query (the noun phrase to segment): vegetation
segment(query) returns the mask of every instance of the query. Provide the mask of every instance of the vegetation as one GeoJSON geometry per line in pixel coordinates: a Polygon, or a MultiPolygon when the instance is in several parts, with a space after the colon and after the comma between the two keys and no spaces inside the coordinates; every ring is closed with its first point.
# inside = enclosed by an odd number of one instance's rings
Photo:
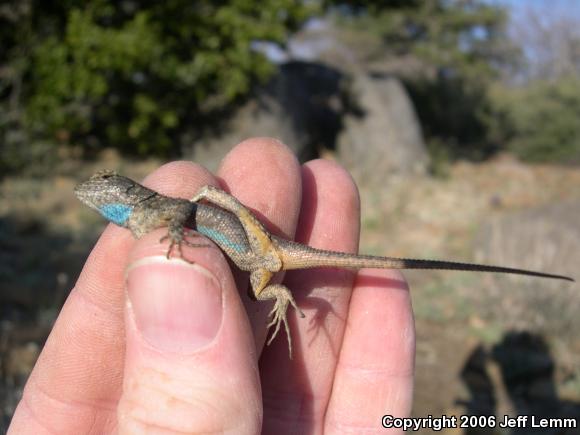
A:
{"type": "Polygon", "coordinates": [[[230,0],[224,1],[198,0],[194,2],[175,0],[164,2],[102,0],[50,2],[12,0],[0,8],[0,42],[3,48],[0,60],[2,84],[0,88],[0,110],[3,156],[12,155],[14,159],[3,164],[17,164],[17,155],[27,143],[81,143],[87,147],[113,146],[130,152],[164,154],[175,152],[184,135],[196,133],[191,124],[203,125],[213,116],[231,106],[239,97],[247,94],[253,82],[267,77],[273,68],[265,57],[250,47],[253,41],[259,40],[283,43],[291,32],[306,19],[310,10],[303,2],[294,0],[230,0]]]}
{"type": "Polygon", "coordinates": [[[580,154],[580,126],[578,122],[580,94],[578,74],[580,38],[576,22],[560,17],[554,20],[563,29],[546,29],[546,19],[531,15],[525,23],[525,41],[514,40],[506,34],[507,11],[496,4],[482,0],[454,1],[437,0],[411,1],[385,0],[380,1],[359,0],[342,4],[340,21],[361,32],[377,35],[382,43],[368,57],[412,59],[422,66],[402,74],[417,109],[435,164],[440,165],[440,161],[462,157],[480,159],[488,157],[498,150],[510,150],[523,160],[561,162],[577,161],[580,154]],[[522,50],[523,43],[530,43],[530,35],[542,35],[531,49],[535,53],[533,59],[526,59],[522,50]],[[505,77],[520,77],[518,85],[505,77]]]}
{"type": "Polygon", "coordinates": [[[580,78],[574,76],[555,81],[535,80],[526,86],[507,88],[498,86],[493,93],[494,104],[499,113],[496,130],[501,135],[498,139],[505,143],[507,148],[524,161],[537,162],[549,162],[576,163],[580,162],[580,78]]]}
{"type": "MultiPolygon", "coordinates": [[[[110,145],[130,153],[167,155],[179,153],[181,145],[202,134],[250,92],[254,84],[269,77],[275,68],[262,54],[250,48],[255,41],[269,41],[284,44],[290,34],[315,13],[332,11],[352,28],[375,36],[379,43],[371,58],[416,59],[422,67],[403,77],[414,100],[430,146],[438,156],[484,158],[501,149],[511,149],[524,159],[561,161],[578,154],[580,134],[576,121],[580,98],[578,79],[530,80],[516,87],[501,80],[503,72],[525,67],[505,32],[506,10],[485,0],[371,0],[306,2],[298,0],[212,0],[154,2],[134,0],[119,2],[108,0],[45,2],[33,0],[10,0],[0,7],[0,171],[25,167],[32,160],[54,156],[54,144],[79,144],[85,153],[110,145]]],[[[574,58],[563,65],[579,65],[574,58]]],[[[578,40],[569,40],[570,46],[577,46],[578,40]]]]}

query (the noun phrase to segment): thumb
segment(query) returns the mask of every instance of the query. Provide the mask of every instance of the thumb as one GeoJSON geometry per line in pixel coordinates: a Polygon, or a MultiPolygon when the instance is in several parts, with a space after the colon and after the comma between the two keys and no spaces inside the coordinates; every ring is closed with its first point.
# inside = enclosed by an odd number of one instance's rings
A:
{"type": "Polygon", "coordinates": [[[175,258],[167,260],[165,256],[167,245],[160,245],[158,241],[166,230],[152,232],[136,242],[127,271],[126,336],[126,351],[123,390],[118,406],[119,433],[145,433],[151,431],[167,433],[259,433],[262,419],[262,407],[256,353],[249,324],[228,266],[219,250],[212,248],[184,248],[182,255],[194,264],[175,258]]]}

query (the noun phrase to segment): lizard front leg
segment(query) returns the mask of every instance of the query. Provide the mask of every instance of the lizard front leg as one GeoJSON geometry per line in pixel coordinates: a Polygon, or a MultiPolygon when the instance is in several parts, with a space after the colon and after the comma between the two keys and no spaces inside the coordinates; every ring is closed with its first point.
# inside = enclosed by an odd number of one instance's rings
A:
{"type": "Polygon", "coordinates": [[[279,284],[273,284],[267,285],[273,274],[265,269],[260,269],[252,272],[250,276],[250,282],[256,299],[263,301],[274,299],[275,303],[269,315],[271,319],[270,323],[267,325],[267,329],[275,325],[275,329],[267,343],[269,345],[279,332],[281,323],[283,323],[287,335],[289,350],[289,355],[292,359],[292,342],[287,320],[287,310],[289,304],[293,306],[303,319],[305,316],[296,303],[291,292],[286,286],[279,284]]]}
{"type": "Polygon", "coordinates": [[[168,233],[159,240],[160,244],[169,239],[170,244],[166,254],[167,259],[170,259],[174,246],[177,246],[179,257],[191,264],[193,262],[189,260],[183,255],[182,246],[184,244],[191,247],[209,247],[210,245],[203,243],[193,243],[187,240],[187,236],[195,234],[195,232],[184,227],[183,223],[179,220],[173,220],[168,227],[168,233]]]}

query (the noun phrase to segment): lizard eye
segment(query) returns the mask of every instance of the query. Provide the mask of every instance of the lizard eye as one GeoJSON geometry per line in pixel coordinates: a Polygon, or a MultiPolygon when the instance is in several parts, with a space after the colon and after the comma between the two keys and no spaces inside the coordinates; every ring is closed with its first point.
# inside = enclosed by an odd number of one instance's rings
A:
{"type": "Polygon", "coordinates": [[[109,170],[101,170],[97,172],[90,178],[96,179],[94,178],[101,179],[107,179],[117,175],[115,171],[109,170]]]}

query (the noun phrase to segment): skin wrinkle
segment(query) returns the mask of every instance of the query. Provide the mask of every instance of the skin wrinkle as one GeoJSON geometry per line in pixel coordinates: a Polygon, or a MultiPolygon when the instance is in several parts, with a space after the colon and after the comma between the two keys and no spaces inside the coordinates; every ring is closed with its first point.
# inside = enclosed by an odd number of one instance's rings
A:
{"type": "Polygon", "coordinates": [[[94,296],[95,300],[99,299],[103,301],[109,311],[118,312],[121,319],[123,315],[123,307],[122,302],[124,291],[121,278],[123,275],[126,264],[126,258],[129,251],[134,242],[130,234],[119,228],[109,224],[93,249],[82,270],[75,287],[83,290],[81,292],[94,296]],[[111,261],[111,251],[115,256],[124,259],[121,261],[111,261]],[[109,251],[105,251],[102,246],[113,244],[109,251]],[[111,286],[111,283],[120,282],[120,285],[115,286],[111,286]]]}
{"type": "MultiPolygon", "coordinates": [[[[99,344],[106,342],[113,343],[124,349],[124,340],[113,330],[116,328],[110,328],[97,330],[95,329],[83,330],[83,328],[78,328],[81,329],[81,333],[88,332],[83,336],[80,337],[85,337],[94,343],[95,341],[99,344]],[[108,332],[105,335],[104,332],[108,332]]],[[[67,339],[67,343],[73,354],[84,351],[79,339],[78,340],[68,340],[69,336],[65,335],[59,338],[67,339]]],[[[102,310],[95,304],[91,304],[90,307],[96,307],[102,314],[102,318],[107,318],[111,314],[104,310],[102,310]]],[[[83,298],[82,292],[78,292],[76,296],[83,300],[81,302],[91,302],[83,298]]],[[[96,317],[94,313],[91,313],[91,317],[96,317]]],[[[104,368],[108,366],[107,364],[103,364],[104,368]]],[[[100,362],[106,362],[102,358],[100,362]]],[[[92,359],[92,361],[99,361],[97,360],[92,359]]],[[[99,371],[103,368],[99,367],[99,371]]],[[[116,318],[115,314],[112,315],[116,318]]],[[[84,324],[86,324],[86,319],[84,324]]]]}
{"type": "Polygon", "coordinates": [[[194,268],[198,274],[199,273],[205,277],[211,279],[218,288],[221,288],[221,285],[226,283],[220,281],[217,276],[212,273],[209,269],[199,265],[199,263],[190,263],[181,258],[167,259],[165,255],[159,255],[155,256],[147,256],[131,263],[127,269],[126,277],[132,269],[133,270],[143,266],[155,264],[169,264],[172,268],[178,261],[183,266],[194,268]]]}
{"type": "Polygon", "coordinates": [[[314,415],[308,411],[304,413],[304,410],[308,407],[304,405],[309,402],[298,402],[294,401],[293,403],[297,403],[297,406],[289,409],[283,406],[266,408],[264,413],[268,413],[268,426],[285,427],[295,427],[301,424],[305,427],[312,427],[316,425],[312,423],[320,422],[319,415],[314,415]]]}
{"type": "MultiPolygon", "coordinates": [[[[158,370],[148,369],[147,375],[139,374],[133,375],[131,380],[127,380],[126,395],[127,399],[120,403],[121,418],[129,418],[133,421],[140,421],[145,423],[150,427],[157,418],[161,408],[172,409],[168,412],[177,416],[187,414],[187,410],[191,408],[193,416],[200,414],[200,410],[205,410],[203,414],[208,416],[202,421],[215,423],[227,421],[243,421],[244,407],[231,406],[224,410],[224,403],[235,405],[236,401],[231,401],[232,397],[227,394],[228,389],[216,387],[203,387],[202,382],[197,386],[191,384],[190,380],[175,378],[174,373],[165,373],[158,370]],[[167,382],[163,381],[159,382],[154,380],[154,376],[172,380],[167,389],[156,386],[167,382]],[[180,395],[174,393],[179,392],[179,387],[188,384],[188,389],[180,395]],[[221,398],[216,400],[216,393],[222,391],[221,398]],[[156,398],[153,402],[146,400],[152,397],[156,398]],[[154,405],[153,411],[149,408],[154,405]],[[146,398],[145,402],[141,398],[146,398]]],[[[199,418],[189,424],[199,425],[199,418]]],[[[179,422],[181,420],[173,418],[169,420],[179,422]]],[[[223,432],[224,428],[215,430],[223,432]]],[[[213,383],[209,383],[218,386],[218,382],[213,383]]]]}
{"type": "MultiPolygon", "coordinates": [[[[366,433],[385,433],[386,429],[382,428],[380,421],[376,422],[374,421],[367,425],[361,425],[341,423],[339,420],[334,419],[326,421],[326,425],[332,428],[336,429],[337,433],[353,433],[357,434],[366,433]]],[[[326,430],[327,432],[329,428],[327,426],[326,430]]]]}
{"type": "MultiPolygon", "coordinates": [[[[136,400],[129,400],[123,403],[123,408],[127,410],[121,414],[121,419],[125,418],[134,423],[140,423],[147,427],[160,427],[159,424],[155,423],[151,413],[148,409],[142,409],[142,403],[136,400]]],[[[171,402],[174,408],[180,404],[184,404],[188,407],[196,410],[193,414],[198,416],[200,408],[206,410],[211,408],[215,409],[213,413],[218,417],[209,417],[207,420],[218,425],[225,420],[219,417],[224,413],[219,411],[218,406],[209,406],[212,401],[200,400],[190,402],[173,396],[165,401],[171,402]]],[[[171,427],[165,426],[163,428],[181,432],[191,433],[191,429],[181,428],[176,425],[171,427]]],[[[158,397],[159,401],[163,400],[162,397],[168,394],[160,389],[152,389],[152,393],[162,393],[158,397]]],[[[200,419],[199,418],[194,422],[190,422],[199,430],[200,419]]],[[[180,422],[176,419],[169,419],[170,422],[176,423],[180,422]]],[[[214,431],[222,431],[226,428],[221,428],[214,431]]],[[[210,429],[204,429],[203,432],[210,429]]],[[[137,396],[131,396],[134,398],[137,396]]]]}
{"type": "MultiPolygon", "coordinates": [[[[143,367],[138,370],[142,373],[138,376],[131,376],[131,383],[127,386],[130,388],[137,388],[140,384],[134,380],[143,378],[149,380],[155,377],[160,378],[162,384],[171,382],[173,386],[183,387],[184,385],[188,385],[188,392],[197,391],[201,390],[202,383],[196,384],[191,384],[191,381],[188,377],[188,373],[184,376],[179,376],[180,372],[176,369],[170,373],[149,367],[143,367]]],[[[216,378],[217,375],[209,382],[204,381],[204,384],[214,385],[218,385],[223,382],[224,378],[216,378]]],[[[205,376],[211,376],[211,373],[206,373],[205,376]]],[[[142,385],[146,385],[149,383],[145,383],[142,385]]],[[[212,389],[207,388],[208,391],[212,389]]],[[[223,396],[227,398],[227,395],[223,396]]]]}
{"type": "Polygon", "coordinates": [[[108,305],[100,302],[93,294],[79,289],[78,284],[70,291],[71,300],[74,300],[74,298],[78,298],[80,303],[85,303],[87,306],[96,308],[100,312],[103,314],[109,314],[113,316],[113,317],[122,321],[123,317],[123,312],[120,310],[111,311],[108,305]]]}
{"type": "Polygon", "coordinates": [[[34,409],[30,402],[31,398],[29,395],[23,395],[21,403],[23,404],[25,408],[24,410],[25,414],[27,413],[33,420],[36,424],[42,428],[47,432],[51,434],[55,434],[58,432],[53,432],[51,428],[47,427],[46,423],[46,419],[42,419],[38,418],[38,416],[34,411],[34,409]]]}
{"type": "MultiPolygon", "coordinates": [[[[223,405],[227,403],[234,403],[224,390],[209,388],[200,388],[202,384],[198,386],[190,385],[188,391],[181,397],[175,394],[175,386],[191,384],[187,379],[182,381],[173,374],[168,374],[152,368],[142,369],[146,371],[147,375],[135,374],[132,380],[127,381],[129,385],[127,391],[131,392],[126,396],[133,399],[124,401],[121,408],[125,410],[122,416],[127,417],[131,416],[131,421],[141,422],[147,427],[160,427],[153,421],[158,414],[158,410],[149,411],[149,401],[142,402],[141,398],[155,397],[155,406],[160,407],[161,402],[168,409],[175,411],[178,406],[182,405],[176,414],[181,415],[188,409],[192,409],[194,415],[198,415],[200,409],[205,410],[207,422],[217,423],[226,421],[230,422],[243,420],[242,418],[236,419],[234,415],[243,414],[243,409],[239,407],[234,407],[224,410],[223,405]],[[170,391],[156,386],[167,382],[154,381],[155,377],[171,380],[170,391]],[[215,392],[224,391],[221,399],[215,400],[215,392]],[[212,397],[211,401],[201,399],[212,397]],[[226,415],[228,418],[219,418],[226,415]]],[[[181,432],[190,433],[192,429],[186,429],[171,427],[170,429],[181,432]]],[[[233,428],[229,426],[214,430],[219,433],[233,428]]],[[[179,423],[179,419],[171,419],[172,422],[179,423]]],[[[200,424],[198,419],[190,424],[200,424]]],[[[204,429],[203,433],[213,430],[204,429]]]]}
{"type": "MultiPolygon", "coordinates": [[[[51,402],[66,405],[67,407],[80,405],[80,406],[93,409],[97,403],[110,403],[112,406],[99,406],[99,409],[103,409],[107,411],[114,411],[116,405],[116,401],[102,401],[88,400],[84,401],[80,400],[74,401],[68,401],[61,399],[59,395],[49,393],[49,390],[43,387],[41,383],[38,382],[38,380],[33,378],[31,381],[31,386],[35,388],[35,394],[40,393],[41,395],[40,399],[47,399],[51,402]]],[[[30,397],[27,394],[25,402],[29,405],[29,407],[32,411],[32,401],[30,401],[30,397]]],[[[40,398],[36,397],[35,401],[40,398]]]]}
{"type": "Polygon", "coordinates": [[[398,378],[402,379],[411,378],[414,376],[414,370],[410,370],[407,372],[396,372],[383,368],[369,366],[363,367],[358,365],[342,363],[338,363],[337,368],[343,369],[349,374],[361,379],[368,380],[386,378],[398,378]]]}
{"type": "MultiPolygon", "coordinates": [[[[62,396],[50,394],[52,390],[45,388],[46,380],[46,373],[39,373],[35,370],[30,378],[26,388],[28,391],[23,394],[23,401],[27,408],[41,426],[48,428],[45,424],[45,419],[42,420],[38,419],[36,410],[41,409],[50,403],[49,409],[59,409],[53,403],[61,404],[67,408],[77,408],[80,406],[87,409],[86,413],[83,409],[81,413],[83,421],[90,421],[97,421],[97,417],[92,410],[97,409],[104,409],[108,411],[115,408],[116,401],[112,402],[105,400],[98,400],[76,401],[62,400],[62,396]],[[103,406],[103,403],[111,403],[111,406],[103,406]]],[[[76,292],[76,296],[100,310],[99,304],[92,304],[89,299],[85,298],[86,295],[81,292],[76,292]]],[[[66,339],[68,334],[64,329],[65,336],[56,337],[59,340],[66,339]]],[[[96,397],[103,397],[102,390],[96,397]]],[[[73,345],[77,343],[75,340],[68,342],[73,345]]],[[[77,377],[73,371],[73,378],[77,377]]],[[[52,335],[52,341],[56,336],[52,335]]],[[[48,379],[49,385],[52,380],[48,379]]],[[[106,315],[111,314],[105,311],[106,315]]],[[[46,354],[44,354],[43,358],[46,358],[46,354]]],[[[54,361],[49,364],[54,365],[54,361]]],[[[63,414],[60,410],[58,414],[63,414]]]]}
{"type": "MultiPolygon", "coordinates": [[[[132,433],[163,433],[160,431],[167,432],[167,426],[162,426],[156,425],[143,423],[140,427],[136,428],[137,427],[133,428],[132,433]],[[133,431],[138,429],[138,432],[133,431]]],[[[179,431],[175,429],[171,429],[171,434],[177,433],[178,434],[191,434],[191,431],[179,431]]],[[[212,434],[214,433],[218,434],[223,432],[219,430],[215,432],[209,432],[203,431],[204,434],[208,433],[212,434]]],[[[135,421],[133,422],[138,424],[141,422],[135,421]]]]}
{"type": "MultiPolygon", "coordinates": [[[[94,402],[84,402],[80,401],[70,402],[62,400],[56,395],[51,394],[34,380],[31,380],[33,388],[35,386],[35,394],[40,393],[42,396],[41,400],[48,400],[53,408],[56,408],[51,404],[59,404],[64,405],[67,409],[72,407],[77,408],[81,405],[81,408],[87,408],[89,414],[95,414],[91,412],[94,407],[94,402]]],[[[23,402],[31,415],[38,424],[40,426],[51,433],[58,434],[62,432],[53,432],[53,430],[47,426],[47,419],[39,419],[36,413],[34,412],[30,395],[23,395],[23,402]]],[[[116,407],[116,403],[110,408],[103,408],[108,411],[110,410],[114,413],[116,407]]],[[[75,409],[75,414],[79,415],[84,413],[81,409],[81,412],[75,409]]],[[[97,419],[93,416],[92,420],[94,425],[97,419]]],[[[60,407],[59,414],[65,414],[60,407]]]]}
{"type": "MultiPolygon", "coordinates": [[[[119,344],[124,343],[123,337],[116,333],[114,328],[109,328],[98,331],[95,329],[78,328],[74,329],[60,329],[58,334],[51,334],[48,340],[47,345],[48,357],[52,356],[53,350],[58,341],[67,343],[69,353],[82,355],[84,351],[82,345],[86,340],[70,340],[71,334],[77,334],[87,332],[86,336],[89,340],[94,342],[95,338],[99,343],[113,342],[119,344]]],[[[74,304],[85,304],[91,308],[95,309],[102,314],[102,318],[108,318],[112,316],[114,321],[117,317],[116,314],[110,312],[96,303],[83,292],[75,291],[68,299],[64,309],[65,311],[72,306],[79,307],[74,304]]],[[[44,384],[47,380],[50,384],[53,379],[47,378],[46,373],[39,373],[35,369],[30,378],[38,381],[38,385],[44,384]]],[[[117,378],[120,383],[121,375],[120,371],[109,373],[113,376],[106,377],[109,381],[113,380],[113,384],[117,378]]],[[[80,326],[92,323],[86,317],[74,319],[78,326],[80,326]]],[[[102,371],[102,367],[109,367],[109,365],[99,365],[99,367],[94,367],[94,371],[102,371]]],[[[80,368],[72,373],[75,378],[80,370],[86,370],[86,368],[80,368]]],[[[49,367],[58,369],[60,365],[55,365],[53,360],[49,367]]],[[[47,358],[47,354],[43,353],[40,358],[43,360],[47,358]]],[[[113,321],[105,321],[104,325],[112,325],[113,321]]],[[[94,315],[93,310],[89,308],[88,312],[94,315]]],[[[61,354],[56,361],[63,359],[61,354]]],[[[94,391],[100,391],[100,389],[94,391]]]]}

